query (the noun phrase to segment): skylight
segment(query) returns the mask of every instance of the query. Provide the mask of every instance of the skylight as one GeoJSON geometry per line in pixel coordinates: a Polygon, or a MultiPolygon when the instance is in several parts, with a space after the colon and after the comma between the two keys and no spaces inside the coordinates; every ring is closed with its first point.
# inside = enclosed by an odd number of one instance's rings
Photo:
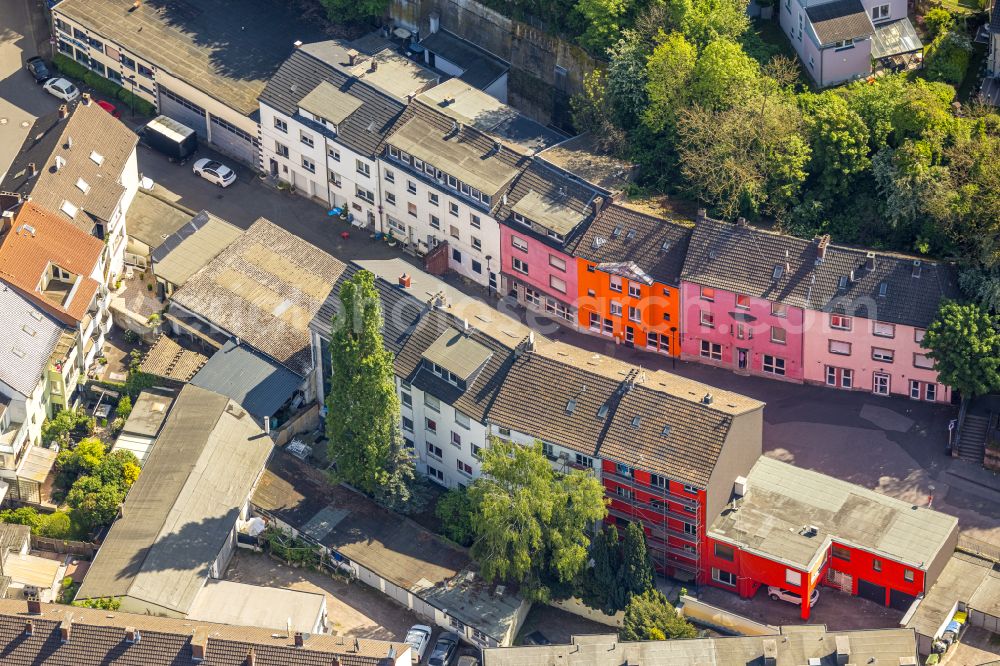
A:
{"type": "Polygon", "coordinates": [[[615,239],[619,237],[622,231],[621,227],[615,227],[612,232],[611,235],[612,239],[615,239]]]}
{"type": "Polygon", "coordinates": [[[27,325],[23,325],[22,330],[27,334],[32,337],[34,337],[37,335],[37,331],[33,328],[27,325]]]}
{"type": "Polygon", "coordinates": [[[776,280],[780,279],[784,273],[784,266],[779,264],[775,266],[772,275],[772,279],[776,280]]]}
{"type": "Polygon", "coordinates": [[[670,425],[664,425],[662,430],[661,433],[664,437],[666,437],[670,435],[671,429],[670,425]]]}
{"type": "Polygon", "coordinates": [[[669,250],[671,246],[671,242],[669,240],[665,241],[661,244],[661,252],[665,253],[669,250]]]}
{"type": "Polygon", "coordinates": [[[99,166],[103,164],[105,157],[99,153],[93,150],[90,154],[90,159],[99,166]]]}
{"type": "Polygon", "coordinates": [[[81,190],[84,194],[89,193],[91,188],[89,184],[82,178],[78,178],[76,182],[76,187],[81,190]]]}
{"type": "Polygon", "coordinates": [[[846,276],[840,276],[838,284],[838,288],[842,290],[847,288],[848,283],[848,277],[846,276]]]}
{"type": "Polygon", "coordinates": [[[879,290],[878,295],[880,298],[884,298],[887,293],[887,288],[888,286],[886,282],[882,282],[879,286],[879,290]]]}
{"type": "Polygon", "coordinates": [[[634,428],[638,428],[641,422],[641,417],[637,415],[635,416],[634,416],[631,422],[631,426],[634,428]]]}
{"type": "Polygon", "coordinates": [[[566,409],[566,413],[572,415],[574,412],[577,404],[575,399],[571,399],[567,402],[566,409]]]}
{"type": "Polygon", "coordinates": [[[78,212],[78,208],[70,202],[68,200],[64,200],[60,208],[60,210],[66,214],[71,218],[75,218],[76,213],[78,212]]]}
{"type": "Polygon", "coordinates": [[[607,404],[602,404],[597,413],[597,417],[600,419],[604,419],[607,415],[609,409],[607,404]]]}

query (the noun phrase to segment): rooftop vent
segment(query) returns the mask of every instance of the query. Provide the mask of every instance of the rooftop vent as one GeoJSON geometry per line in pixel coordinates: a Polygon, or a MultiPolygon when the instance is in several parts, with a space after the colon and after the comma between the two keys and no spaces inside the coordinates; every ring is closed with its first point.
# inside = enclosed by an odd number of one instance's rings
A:
{"type": "Polygon", "coordinates": [[[25,223],[19,228],[19,232],[25,232],[29,234],[33,237],[36,235],[36,231],[34,227],[30,225],[25,223]]]}
{"type": "Polygon", "coordinates": [[[784,276],[785,268],[782,264],[778,264],[774,266],[772,274],[772,279],[777,280],[784,276]]]}
{"type": "Polygon", "coordinates": [[[56,156],[54,162],[54,167],[56,172],[60,171],[64,167],[66,163],[66,159],[60,156],[56,156]]]}
{"type": "Polygon", "coordinates": [[[631,427],[638,429],[641,423],[641,418],[639,415],[635,415],[637,416],[634,416],[631,422],[631,427]]]}
{"type": "Polygon", "coordinates": [[[63,146],[64,149],[68,150],[72,148],[73,144],[73,140],[71,136],[67,136],[66,141],[63,146]]]}
{"type": "Polygon", "coordinates": [[[870,251],[866,253],[866,270],[870,271],[874,270],[875,266],[876,254],[870,251]]]}
{"type": "Polygon", "coordinates": [[[912,266],[912,278],[919,278],[921,274],[922,268],[922,260],[914,260],[912,266]]]}
{"type": "Polygon", "coordinates": [[[713,396],[710,392],[705,394],[701,400],[702,404],[708,405],[712,405],[714,398],[713,396]]]}
{"type": "Polygon", "coordinates": [[[813,525],[804,525],[799,531],[799,535],[809,538],[815,537],[818,533],[818,528],[813,525]]]}
{"type": "Polygon", "coordinates": [[[668,424],[667,424],[662,427],[661,433],[664,437],[668,437],[670,435],[671,429],[670,425],[668,424]]]}
{"type": "Polygon", "coordinates": [[[668,240],[662,243],[660,249],[661,252],[664,253],[668,252],[671,246],[671,242],[668,240]]]}

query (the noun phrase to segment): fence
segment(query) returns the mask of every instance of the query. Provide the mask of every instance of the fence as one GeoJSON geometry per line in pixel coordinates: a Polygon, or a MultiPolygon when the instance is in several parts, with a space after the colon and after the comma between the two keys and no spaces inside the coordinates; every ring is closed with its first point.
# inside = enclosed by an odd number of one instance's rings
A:
{"type": "Polygon", "coordinates": [[[990,560],[996,563],[1000,563],[1000,547],[965,535],[960,535],[956,545],[956,549],[990,560]]]}
{"type": "Polygon", "coordinates": [[[32,547],[38,550],[73,555],[92,559],[99,547],[95,544],[84,542],[63,540],[37,536],[32,536],[32,547]]]}

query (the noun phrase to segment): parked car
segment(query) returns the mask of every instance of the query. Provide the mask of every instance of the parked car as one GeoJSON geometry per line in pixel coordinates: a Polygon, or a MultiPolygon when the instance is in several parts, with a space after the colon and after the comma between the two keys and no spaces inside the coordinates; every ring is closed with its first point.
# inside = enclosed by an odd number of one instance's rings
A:
{"type": "Polygon", "coordinates": [[[432,650],[431,655],[428,661],[428,666],[450,666],[458,649],[460,641],[458,634],[451,632],[446,632],[440,635],[432,650]]]}
{"type": "Polygon", "coordinates": [[[411,646],[411,654],[413,663],[419,663],[422,659],[429,645],[432,632],[431,627],[424,625],[415,625],[408,630],[404,641],[411,646]]]}
{"type": "Polygon", "coordinates": [[[102,100],[96,102],[98,106],[116,118],[121,118],[121,112],[117,108],[117,107],[109,102],[102,100]]]}
{"type": "Polygon", "coordinates": [[[34,78],[37,83],[41,84],[48,80],[51,76],[50,70],[44,60],[37,56],[35,56],[28,59],[25,63],[25,68],[34,78]]]}
{"type": "Polygon", "coordinates": [[[64,78],[49,78],[43,85],[43,89],[50,94],[67,102],[72,102],[79,98],[80,92],[76,86],[64,78]]]}
{"type": "Polygon", "coordinates": [[[470,655],[464,655],[459,657],[456,663],[456,666],[480,666],[480,661],[477,657],[470,655]]]}
{"type": "Polygon", "coordinates": [[[226,187],[232,184],[236,179],[236,173],[229,167],[217,161],[203,158],[196,161],[193,166],[193,173],[221,187],[226,187]]]}
{"type": "Polygon", "coordinates": [[[539,631],[535,631],[525,636],[523,643],[526,645],[537,645],[542,646],[551,644],[551,641],[543,634],[539,631]]]}
{"type": "MultiPolygon", "coordinates": [[[[771,599],[776,601],[780,600],[797,605],[801,605],[801,597],[798,593],[786,590],[776,586],[768,586],[768,595],[771,599]]],[[[818,600],[819,596],[819,589],[814,589],[810,598],[810,608],[814,606],[818,600]]]]}

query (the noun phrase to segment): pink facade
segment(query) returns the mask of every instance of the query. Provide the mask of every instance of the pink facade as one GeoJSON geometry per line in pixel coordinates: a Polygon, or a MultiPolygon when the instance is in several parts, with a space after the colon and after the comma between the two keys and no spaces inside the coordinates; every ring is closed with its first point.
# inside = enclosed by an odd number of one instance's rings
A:
{"type": "Polygon", "coordinates": [[[517,289],[518,300],[525,300],[530,305],[541,307],[540,303],[533,302],[533,296],[523,294],[526,287],[574,308],[577,300],[578,287],[576,259],[540,240],[530,232],[501,224],[501,268],[506,290],[517,289]]]}
{"type": "Polygon", "coordinates": [[[838,388],[866,391],[884,395],[901,395],[924,401],[948,402],[951,398],[949,387],[938,383],[937,374],[931,367],[932,363],[920,346],[923,330],[906,325],[885,323],[856,316],[850,317],[823,312],[807,311],[803,353],[804,377],[806,381],[838,388]]]}
{"type": "Polygon", "coordinates": [[[803,313],[802,309],[720,289],[712,289],[685,281],[681,284],[682,322],[681,356],[742,372],[795,381],[802,381],[803,335],[803,313]]]}

